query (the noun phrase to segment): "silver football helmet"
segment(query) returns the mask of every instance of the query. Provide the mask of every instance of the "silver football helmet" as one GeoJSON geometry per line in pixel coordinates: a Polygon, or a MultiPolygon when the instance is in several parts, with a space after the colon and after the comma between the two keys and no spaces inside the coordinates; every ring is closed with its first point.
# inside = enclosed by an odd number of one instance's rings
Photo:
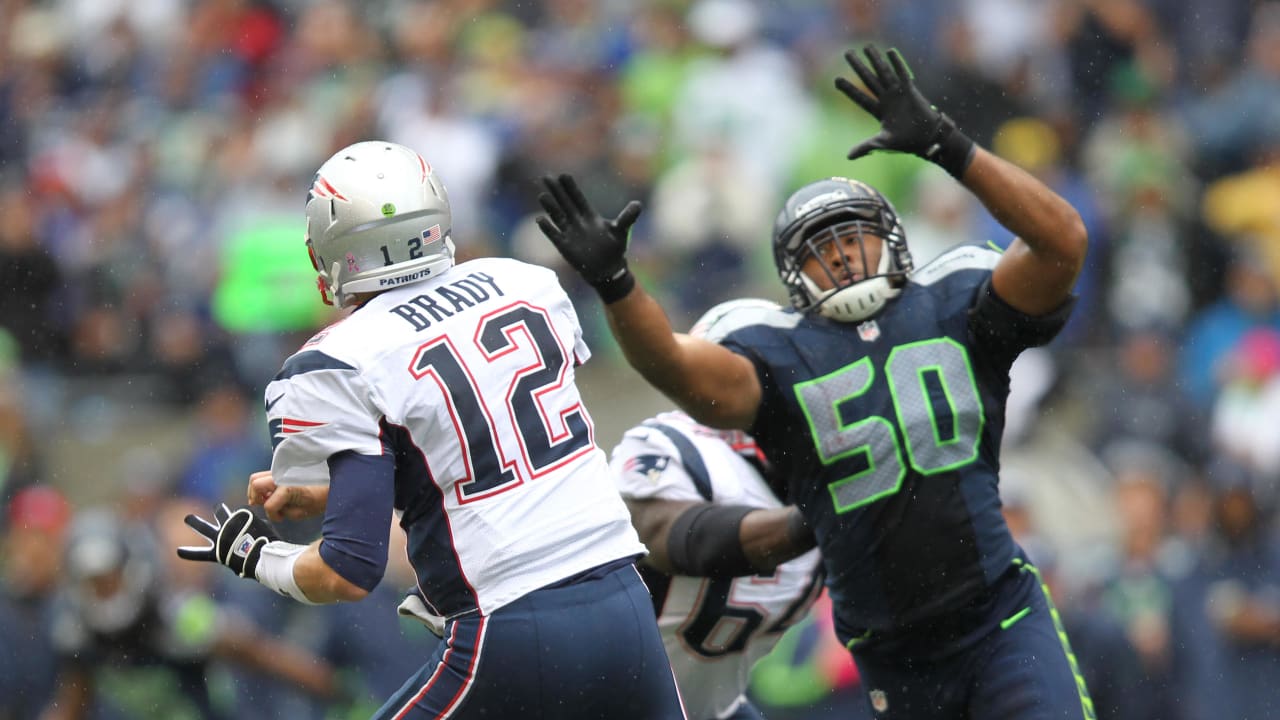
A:
{"type": "Polygon", "coordinates": [[[904,231],[895,210],[886,197],[865,183],[841,177],[834,177],[805,185],[790,196],[777,216],[773,236],[773,250],[778,273],[788,290],[792,305],[802,313],[814,310],[824,317],[843,322],[864,320],[878,313],[888,301],[899,294],[913,266],[904,231]],[[822,246],[850,233],[856,233],[859,250],[865,254],[863,243],[866,235],[878,236],[884,244],[876,271],[857,281],[842,280],[839,273],[823,261],[822,246]],[[801,269],[810,257],[815,257],[834,285],[832,289],[824,291],[801,269]]]}
{"type": "Polygon", "coordinates": [[[402,145],[384,141],[369,141],[353,144],[337,152],[318,169],[306,200],[306,241],[312,262],[319,275],[318,284],[325,302],[343,307],[353,304],[355,294],[387,290],[437,276],[454,265],[454,247],[451,237],[451,211],[446,189],[430,165],[418,153],[402,145]]]}

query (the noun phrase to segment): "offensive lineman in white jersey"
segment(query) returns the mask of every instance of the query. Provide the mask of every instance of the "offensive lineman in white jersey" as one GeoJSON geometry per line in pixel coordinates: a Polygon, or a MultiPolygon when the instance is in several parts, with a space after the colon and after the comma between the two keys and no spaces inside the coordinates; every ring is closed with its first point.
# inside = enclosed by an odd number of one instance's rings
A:
{"type": "Polygon", "coordinates": [[[210,546],[179,548],[186,559],[215,561],[305,604],[360,600],[381,580],[387,562],[388,522],[394,508],[406,533],[423,612],[442,617],[445,642],[375,717],[683,718],[683,713],[645,588],[633,564],[645,551],[630,523],[627,509],[609,481],[606,456],[595,444],[591,422],[574,382],[575,367],[590,358],[575,311],[552,271],[509,259],[487,258],[454,265],[448,194],[428,163],[412,150],[389,142],[364,142],[342,149],[321,166],[306,200],[307,244],[324,296],[355,312],[318,333],[290,358],[266,389],[266,406],[274,450],[270,475],[255,474],[250,501],[292,496],[306,512],[324,512],[321,540],[303,546],[281,541],[269,522],[248,508],[218,508],[214,523],[191,515],[187,523],[210,540],[210,546]]]}
{"type": "MultiPolygon", "coordinates": [[[[610,467],[637,529],[650,552],[640,567],[653,597],[659,625],[689,717],[698,720],[751,720],[763,717],[744,695],[753,665],[774,647],[786,629],[804,617],[823,586],[816,542],[796,507],[782,505],[767,481],[768,461],[751,437],[739,431],[723,431],[701,425],[680,411],[659,414],[628,430],[611,455],[610,467]]],[[[760,308],[777,309],[776,303],[746,298],[727,302],[710,309],[690,332],[701,337],[713,325],[724,326],[744,316],[755,317],[760,308]]]]}

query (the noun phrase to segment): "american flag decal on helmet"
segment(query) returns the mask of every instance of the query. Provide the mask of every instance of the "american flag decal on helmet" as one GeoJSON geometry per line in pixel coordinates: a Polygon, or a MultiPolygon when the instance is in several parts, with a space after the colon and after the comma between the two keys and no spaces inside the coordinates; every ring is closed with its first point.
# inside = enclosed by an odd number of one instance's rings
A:
{"type": "Polygon", "coordinates": [[[350,200],[336,189],[331,183],[317,173],[309,193],[310,197],[318,197],[328,199],[335,199],[344,202],[350,202],[350,200]]]}
{"type": "Polygon", "coordinates": [[[425,230],[420,234],[425,244],[431,243],[441,239],[441,229],[439,224],[436,224],[425,230]]]}

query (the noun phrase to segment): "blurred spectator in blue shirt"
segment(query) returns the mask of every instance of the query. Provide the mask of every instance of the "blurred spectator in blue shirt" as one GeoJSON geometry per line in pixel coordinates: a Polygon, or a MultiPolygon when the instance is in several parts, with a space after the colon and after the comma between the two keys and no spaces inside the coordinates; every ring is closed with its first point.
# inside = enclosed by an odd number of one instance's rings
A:
{"type": "Polygon", "coordinates": [[[199,402],[197,420],[198,437],[181,473],[176,489],[180,496],[200,499],[207,504],[243,502],[244,489],[249,475],[270,463],[270,446],[263,427],[252,421],[258,414],[244,390],[233,384],[223,384],[206,391],[199,402]]]}
{"type": "Polygon", "coordinates": [[[1258,255],[1244,241],[1237,243],[1230,257],[1226,271],[1223,297],[1191,317],[1183,334],[1179,356],[1178,375],[1184,389],[1201,408],[1207,411],[1220,389],[1230,355],[1242,337],[1252,329],[1267,328],[1280,330],[1280,307],[1274,282],[1258,255]]]}

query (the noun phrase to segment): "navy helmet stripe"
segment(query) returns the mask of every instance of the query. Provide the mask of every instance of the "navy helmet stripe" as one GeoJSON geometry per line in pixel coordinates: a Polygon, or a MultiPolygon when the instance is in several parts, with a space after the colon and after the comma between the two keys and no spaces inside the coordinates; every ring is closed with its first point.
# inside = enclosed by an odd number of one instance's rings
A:
{"type": "Polygon", "coordinates": [[[274,380],[284,380],[298,375],[321,370],[354,370],[354,367],[348,364],[319,351],[313,350],[292,355],[284,364],[280,372],[275,376],[274,380]]]}
{"type": "Polygon", "coordinates": [[[667,436],[672,442],[680,456],[682,464],[692,480],[698,493],[707,501],[712,501],[712,488],[707,469],[698,451],[691,441],[678,431],[668,426],[655,422],[648,422],[643,425],[657,430],[667,436]]]}

